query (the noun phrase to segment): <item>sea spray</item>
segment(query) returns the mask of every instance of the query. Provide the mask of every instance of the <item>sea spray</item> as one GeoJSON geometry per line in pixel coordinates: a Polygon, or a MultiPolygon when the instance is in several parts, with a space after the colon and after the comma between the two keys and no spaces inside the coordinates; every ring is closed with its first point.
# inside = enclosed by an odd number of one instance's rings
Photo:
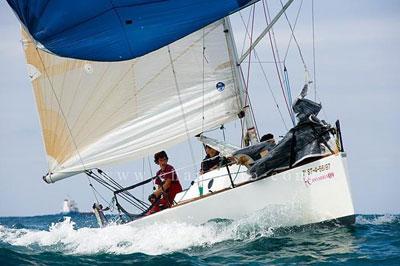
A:
{"type": "Polygon", "coordinates": [[[253,239],[259,236],[273,234],[270,228],[263,228],[262,224],[257,224],[257,220],[253,217],[232,222],[228,220],[212,221],[202,225],[194,225],[176,222],[165,224],[154,224],[143,226],[136,226],[129,224],[118,225],[112,224],[104,228],[75,228],[75,222],[69,217],[65,217],[63,221],[51,224],[48,230],[5,229],[7,236],[3,238],[5,242],[18,246],[32,246],[36,245],[49,250],[53,250],[62,251],[69,254],[84,254],[107,253],[117,254],[144,253],[153,255],[167,253],[198,246],[209,246],[222,241],[233,239],[243,240],[246,239],[253,239]]]}
{"type": "Polygon", "coordinates": [[[347,227],[339,226],[311,226],[296,228],[270,228],[266,226],[271,218],[261,212],[237,221],[216,219],[202,225],[193,225],[181,223],[158,224],[136,227],[129,224],[121,225],[113,224],[102,229],[94,228],[96,224],[94,217],[86,215],[74,215],[60,219],[61,215],[29,217],[0,217],[0,264],[6,263],[23,264],[31,263],[40,264],[67,264],[74,265],[80,263],[92,264],[101,263],[118,264],[122,263],[133,264],[190,264],[194,265],[251,263],[256,265],[273,264],[311,264],[318,263],[343,264],[360,264],[369,263],[395,265],[400,263],[400,215],[358,215],[355,224],[347,227]]]}

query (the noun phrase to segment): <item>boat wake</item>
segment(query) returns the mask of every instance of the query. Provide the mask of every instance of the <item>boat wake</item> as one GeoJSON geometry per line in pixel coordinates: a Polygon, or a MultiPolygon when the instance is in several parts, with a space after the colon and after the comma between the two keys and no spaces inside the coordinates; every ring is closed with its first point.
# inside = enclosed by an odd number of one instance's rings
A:
{"type": "Polygon", "coordinates": [[[351,227],[321,225],[290,228],[269,228],[265,225],[271,223],[270,218],[265,213],[260,212],[255,215],[236,221],[217,219],[198,226],[180,223],[146,225],[141,227],[128,224],[121,225],[113,224],[103,229],[95,228],[95,220],[92,216],[82,215],[61,216],[57,215],[26,217],[0,217],[0,262],[19,264],[35,263],[40,264],[51,264],[60,263],[74,265],[81,263],[89,264],[104,263],[115,264],[127,262],[167,264],[180,261],[184,264],[202,265],[213,262],[220,264],[234,264],[239,260],[257,262],[261,264],[290,264],[324,262],[346,262],[362,264],[368,262],[378,264],[384,259],[392,261],[392,265],[400,261],[400,215],[357,215],[356,223],[351,227]]]}
{"type": "Polygon", "coordinates": [[[263,223],[261,217],[249,217],[244,220],[235,221],[225,220],[214,220],[202,225],[193,225],[182,223],[156,224],[138,227],[127,224],[122,225],[112,224],[104,228],[77,228],[76,223],[69,217],[64,217],[63,221],[56,223],[52,223],[48,230],[17,229],[9,228],[0,225],[0,237],[1,241],[14,246],[24,247],[34,251],[60,252],[68,254],[90,254],[103,253],[120,254],[143,253],[151,255],[155,255],[193,248],[194,247],[205,247],[228,240],[237,240],[250,241],[260,237],[267,237],[273,234],[273,229],[261,226],[263,223]]]}

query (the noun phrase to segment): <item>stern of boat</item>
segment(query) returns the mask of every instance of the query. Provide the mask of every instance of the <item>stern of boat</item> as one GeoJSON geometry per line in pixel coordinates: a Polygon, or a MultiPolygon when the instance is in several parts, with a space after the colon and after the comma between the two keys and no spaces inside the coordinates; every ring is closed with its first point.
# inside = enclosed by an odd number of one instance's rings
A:
{"type": "Polygon", "coordinates": [[[355,222],[355,215],[352,197],[347,164],[347,155],[344,151],[309,164],[302,166],[300,173],[304,182],[308,197],[309,210],[306,215],[312,216],[308,218],[317,222],[332,221],[336,221],[341,224],[351,224],[355,222]]]}

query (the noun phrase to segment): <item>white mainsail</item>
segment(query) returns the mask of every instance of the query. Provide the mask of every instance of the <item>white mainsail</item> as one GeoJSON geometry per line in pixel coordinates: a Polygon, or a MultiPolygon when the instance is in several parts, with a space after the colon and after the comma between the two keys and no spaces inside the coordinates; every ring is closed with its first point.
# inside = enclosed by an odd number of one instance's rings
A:
{"type": "Polygon", "coordinates": [[[235,57],[230,54],[228,32],[224,30],[224,24],[221,20],[179,40],[172,44],[137,59],[120,62],[95,62],[63,58],[38,49],[28,35],[23,31],[23,39],[29,74],[34,90],[48,160],[49,174],[45,181],[53,182],[86,170],[117,162],[139,158],[181,142],[204,131],[237,118],[237,114],[242,110],[241,101],[243,97],[235,70],[235,57]]]}

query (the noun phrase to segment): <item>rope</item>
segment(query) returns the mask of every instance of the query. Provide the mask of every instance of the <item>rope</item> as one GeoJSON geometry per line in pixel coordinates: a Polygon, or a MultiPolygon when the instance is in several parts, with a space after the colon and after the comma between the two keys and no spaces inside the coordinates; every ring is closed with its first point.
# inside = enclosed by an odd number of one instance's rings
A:
{"type": "MultiPolygon", "coordinates": [[[[300,5],[297,12],[295,20],[293,27],[293,30],[295,30],[295,28],[296,28],[299,16],[303,3],[303,0],[301,0],[300,5]]],[[[291,45],[291,43],[293,39],[293,34],[291,34],[290,37],[287,48],[285,54],[283,61],[285,62],[291,45]]]]}
{"type": "Polygon", "coordinates": [[[225,130],[225,128],[223,124],[220,126],[220,129],[222,132],[224,143],[226,141],[225,130]]]}
{"type": "MultiPolygon", "coordinates": [[[[297,47],[298,52],[300,57],[303,64],[303,65],[305,72],[305,83],[308,83],[309,81],[309,74],[307,66],[299,44],[294,33],[294,29],[291,24],[285,11],[284,14],[284,15],[291,31],[292,37],[293,35],[293,40],[294,40],[297,47]]],[[[280,2],[283,7],[283,4],[281,0],[280,1],[280,2]]]]}
{"type": "Polygon", "coordinates": [[[112,213],[114,209],[112,208],[113,206],[113,200],[109,201],[103,197],[101,193],[93,187],[92,187],[93,189],[99,196],[104,202],[106,202],[108,206],[107,206],[112,213]]]}
{"type": "MultiPolygon", "coordinates": [[[[145,173],[145,159],[143,156],[142,161],[142,181],[144,181],[145,173]]],[[[142,188],[142,199],[144,202],[144,185],[142,188]]]]}
{"type": "MultiPolygon", "coordinates": [[[[80,154],[79,150],[74,138],[73,137],[72,131],[63,110],[58,97],[54,89],[53,85],[51,81],[45,65],[43,59],[40,54],[37,47],[36,46],[36,51],[44,70],[46,76],[48,81],[49,81],[50,87],[53,93],[59,108],[59,111],[64,119],[66,125],[77,154],[80,161],[84,170],[87,171],[87,169],[80,154]]],[[[89,185],[92,189],[93,194],[97,203],[99,203],[97,196],[96,197],[95,189],[89,178],[87,176],[87,180],[89,184],[89,185]]],[[[50,173],[50,168],[49,170],[49,175],[50,173]]]]}
{"type": "MultiPolygon", "coordinates": [[[[175,69],[174,64],[172,57],[172,53],[171,52],[169,44],[168,47],[168,52],[171,66],[175,84],[178,95],[178,97],[182,114],[182,117],[184,121],[184,124],[190,151],[193,164],[195,162],[195,158],[193,148],[190,139],[189,129],[187,123],[185,112],[183,106],[183,104],[180,91],[175,69]]],[[[194,168],[194,173],[196,172],[196,168],[194,168]]]]}
{"type": "Polygon", "coordinates": [[[202,132],[204,131],[205,113],[205,61],[206,59],[205,54],[206,46],[205,48],[204,28],[203,30],[203,36],[202,53],[203,57],[202,58],[202,132]]]}
{"type": "MultiPolygon", "coordinates": [[[[285,102],[289,115],[291,114],[290,108],[288,102],[284,89],[284,87],[281,76],[279,68],[277,61],[278,61],[276,57],[274,45],[272,39],[271,31],[273,31],[273,29],[271,29],[268,33],[271,47],[273,56],[275,62],[275,66],[277,73],[279,81],[279,83],[281,87],[281,89],[285,102]]],[[[269,23],[269,12],[267,4],[265,1],[262,1],[264,14],[265,19],[267,24],[269,23]]]]}
{"type": "Polygon", "coordinates": [[[313,57],[313,76],[314,94],[314,98],[315,102],[317,98],[316,72],[316,64],[315,47],[315,31],[314,14],[314,0],[312,0],[312,35],[313,57]]]}
{"type": "Polygon", "coordinates": [[[245,138],[244,131],[245,131],[244,127],[243,118],[240,119],[241,131],[241,148],[243,148],[244,144],[244,136],[245,138]]]}
{"type": "MultiPolygon", "coordinates": [[[[280,116],[282,122],[286,130],[288,130],[286,123],[277,100],[273,91],[270,83],[267,77],[266,72],[263,66],[263,63],[276,63],[273,61],[269,62],[265,62],[261,61],[259,57],[257,51],[256,53],[256,48],[254,48],[254,55],[256,59],[256,60],[260,67],[263,74],[263,76],[267,84],[267,86],[270,92],[276,107],[280,116]]],[[[246,26],[243,18],[240,13],[241,20],[243,25],[246,26]]],[[[246,35],[249,35],[248,31],[246,29],[246,35]]],[[[247,62],[250,63],[252,62],[247,62]]]]}
{"type": "MultiPolygon", "coordinates": [[[[246,96],[244,105],[246,106],[247,105],[247,101],[249,97],[248,91],[250,78],[250,69],[251,63],[250,65],[251,59],[252,51],[251,49],[249,55],[248,59],[249,61],[247,70],[246,87],[246,96]]],[[[253,5],[252,14],[252,20],[251,31],[249,41],[250,42],[249,45],[251,47],[253,40],[254,27],[255,15],[255,5],[253,5]]]]}
{"type": "MultiPolygon", "coordinates": [[[[248,28],[250,23],[251,15],[252,15],[251,11],[253,7],[252,7],[249,13],[248,20],[247,18],[247,23],[244,23],[245,27],[246,34],[248,32],[248,28]]],[[[241,56],[243,56],[245,47],[246,40],[247,40],[246,36],[244,36],[243,41],[242,47],[241,56]]],[[[244,22],[244,20],[242,14],[242,12],[239,12],[240,16],[244,22]]]]}
{"type": "MultiPolygon", "coordinates": [[[[250,97],[248,93],[248,87],[244,84],[246,92],[246,96],[248,99],[249,104],[244,106],[244,108],[250,108],[251,117],[253,121],[256,134],[258,136],[258,140],[260,138],[259,131],[258,133],[258,128],[254,113],[250,97]]],[[[240,66],[240,72],[243,80],[244,82],[244,76],[242,68],[240,66]]],[[[242,130],[244,126],[243,124],[242,128],[242,130]]]]}
{"type": "MultiPolygon", "coordinates": [[[[245,96],[245,100],[243,108],[249,107],[250,108],[251,118],[253,122],[256,134],[257,137],[260,138],[257,124],[250,97],[248,90],[249,86],[250,69],[251,63],[251,52],[250,50],[249,59],[247,72],[247,76],[245,80],[245,78],[242,67],[241,66],[239,67],[240,71],[241,78],[242,78],[245,91],[244,90],[245,96]]],[[[255,12],[255,4],[253,4],[251,10],[249,14],[248,23],[246,24],[244,23],[246,30],[247,36],[248,34],[248,30],[250,22],[251,17],[252,19],[252,24],[250,40],[250,47],[252,44],[253,34],[254,30],[255,12]]],[[[240,119],[241,121],[241,127],[242,131],[241,140],[241,147],[243,147],[243,142],[245,135],[244,131],[245,131],[244,125],[242,119],[240,119]]],[[[242,56],[245,47],[246,35],[245,36],[243,41],[242,52],[242,56]]],[[[239,12],[241,18],[244,20],[241,12],[239,12]]]]}
{"type": "MultiPolygon", "coordinates": [[[[293,103],[291,91],[289,80],[288,72],[286,66],[284,66],[284,81],[286,86],[288,98],[288,100],[291,106],[293,105],[293,103]]],[[[292,108],[290,113],[291,115],[291,119],[294,126],[295,126],[295,116],[292,108]]]]}
{"type": "MultiPolygon", "coordinates": [[[[106,188],[113,192],[120,189],[124,188],[109,176],[102,171],[98,169],[98,171],[101,176],[97,175],[95,172],[91,171],[86,171],[87,176],[91,177],[94,180],[105,187],[106,188]],[[111,184],[106,182],[105,180],[100,177],[106,178],[111,184]]],[[[123,199],[138,209],[142,211],[143,211],[148,208],[148,204],[138,199],[129,192],[125,191],[118,195],[123,199]]]]}

